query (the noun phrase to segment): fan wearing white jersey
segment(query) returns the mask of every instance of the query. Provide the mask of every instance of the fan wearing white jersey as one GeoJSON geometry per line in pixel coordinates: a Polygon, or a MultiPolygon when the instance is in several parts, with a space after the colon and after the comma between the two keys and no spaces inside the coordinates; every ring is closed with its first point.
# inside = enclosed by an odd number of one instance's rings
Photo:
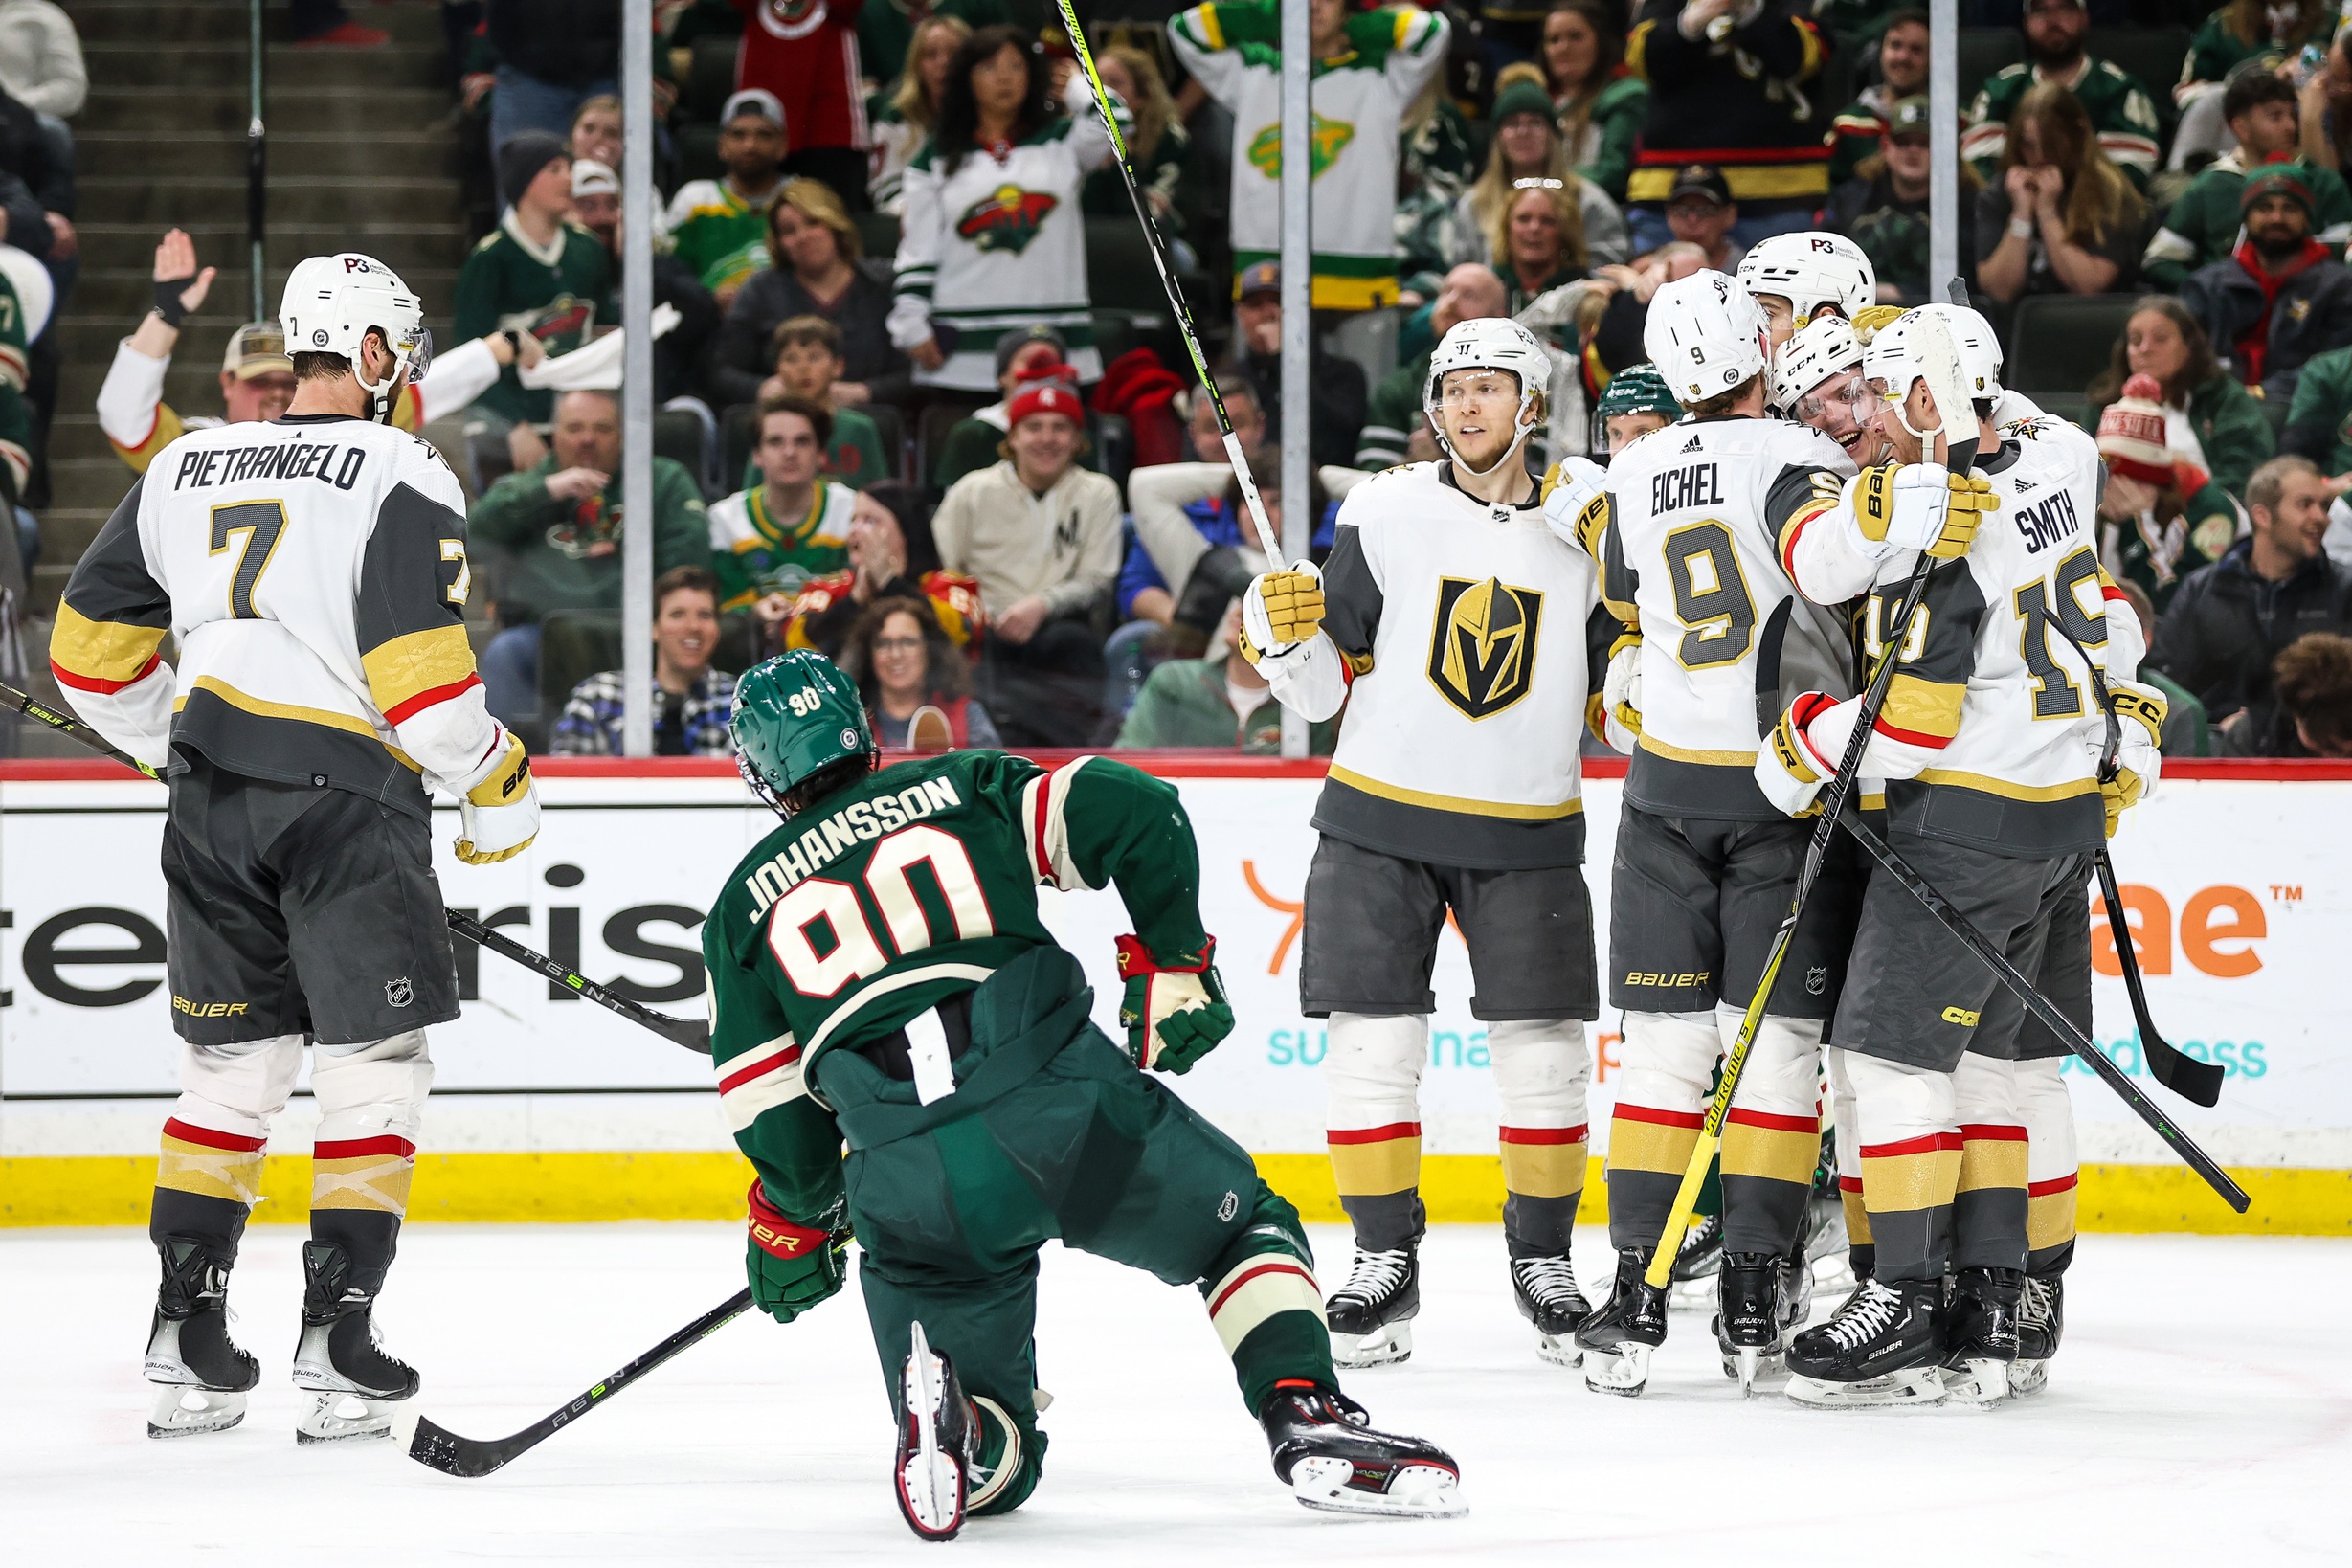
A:
{"type": "MultiPolygon", "coordinates": [[[[2038,419],[1994,428],[2001,354],[1989,326],[1972,311],[1939,304],[1910,312],[1872,338],[1863,370],[1882,401],[1871,416],[1904,465],[1863,473],[1833,510],[1791,522],[1781,550],[1801,592],[1832,603],[1867,590],[1866,651],[1874,657],[1921,549],[1937,561],[1863,754],[1862,773],[1885,779],[1890,842],[2083,1029],[2091,1023],[2087,881],[2100,837],[2157,776],[2162,697],[2132,681],[2142,647],[2130,616],[2106,614],[2118,594],[2097,564],[2093,527],[2103,469],[2091,437],[2061,420],[2038,419]],[[1972,407],[1978,475],[1998,505],[1960,507],[1958,482],[1936,461],[1945,437],[1921,365],[1937,325],[1949,336],[1972,407]],[[2098,776],[2109,719],[2097,701],[2094,669],[2113,690],[2122,744],[2114,779],[2098,776]]],[[[1994,1402],[2007,1396],[2020,1343],[2028,1251],[2028,1158],[2012,1062],[2059,1049],[1900,884],[1880,873],[1869,882],[1846,992],[1832,1026],[1832,1073],[1855,1106],[1863,1194],[1876,1248],[1876,1270],[1829,1323],[1797,1337],[1788,1358],[1791,1396],[1812,1403],[1994,1402]]],[[[1756,767],[1757,782],[1784,811],[1808,812],[1859,719],[1859,701],[1807,691],[1789,704],[1756,767]]]]}
{"type": "Polygon", "coordinates": [[[173,1025],[183,1041],[180,1097],[165,1128],[150,1226],[163,1275],[145,1367],[158,1390],[150,1436],[220,1431],[240,1422],[258,1364],[228,1337],[224,1290],[261,1176],[270,1124],[285,1104],[309,1043],[319,1119],[296,1385],[311,1393],[297,1431],[306,1441],[382,1435],[389,1403],[414,1394],[417,1374],[377,1348],[370,1311],[395,1252],[432,1066],[423,1029],[459,1017],[456,972],[429,843],[431,786],[459,800],[459,859],[479,864],[514,856],[536,835],[539,812],[524,748],[488,715],[461,616],[469,584],[462,490],[433,447],[390,424],[392,408],[430,357],[419,300],[380,261],[348,253],[304,260],[289,275],[280,314],[299,385],[283,417],[190,431],[157,453],[74,570],[57,615],[51,662],[68,702],[115,746],[168,776],[163,848],[173,1025]],[[178,642],[177,670],[159,657],[167,633],[178,642]]]}
{"type": "MultiPolygon", "coordinates": [[[[1610,1225],[1619,1259],[1616,1294],[1578,1331],[1589,1388],[1638,1395],[1666,1327],[1665,1293],[1642,1282],[1696,1141],[1715,1063],[1736,1035],[1789,901],[1810,834],[1766,800],[1752,777],[1760,727],[1758,693],[1789,684],[1852,690],[1851,652],[1844,624],[1798,598],[1774,549],[1784,523],[1833,506],[1848,466],[1839,447],[1816,432],[1765,416],[1767,325],[1758,302],[1731,277],[1707,270],[1663,287],[1650,304],[1644,346],[1689,414],[1625,447],[1599,480],[1571,463],[1549,491],[1547,519],[1602,564],[1603,602],[1633,631],[1613,653],[1608,692],[1617,728],[1636,728],[1612,872],[1609,1002],[1624,1010],[1622,1069],[1608,1160],[1610,1225]]],[[[1793,1269],[1821,1142],[1815,1110],[1821,1029],[1834,1007],[1860,879],[1844,866],[1817,887],[1751,1053],[1723,1133],[1718,1336],[1725,1365],[1747,1382],[1775,1364],[1803,1309],[1803,1269],[1793,1269]]]]}
{"type": "Polygon", "coordinates": [[[1329,1141],[1339,1195],[1355,1231],[1355,1269],[1326,1306],[1335,1359],[1350,1366],[1405,1359],[1418,1301],[1420,1076],[1428,1057],[1431,964],[1449,909],[1467,945],[1501,1105],[1506,1242],[1515,1299],[1536,1330],[1539,1355],[1573,1366],[1572,1332],[1588,1308],[1571,1269],[1570,1239],[1586,1169],[1586,1093],[1593,1066],[1584,1025],[1599,1015],[1577,744],[1588,695],[1586,626],[1596,602],[1595,563],[1547,529],[1522,446],[1543,424],[1550,364],[1532,333],[1506,318],[1458,324],[1433,352],[1423,403],[1445,459],[1385,471],[1347,496],[1328,565],[1262,574],[1244,596],[1245,650],[1284,705],[1317,722],[1346,710],[1314,822],[1321,836],[1306,891],[1300,987],[1306,1014],[1329,1019],[1329,1141]]]}

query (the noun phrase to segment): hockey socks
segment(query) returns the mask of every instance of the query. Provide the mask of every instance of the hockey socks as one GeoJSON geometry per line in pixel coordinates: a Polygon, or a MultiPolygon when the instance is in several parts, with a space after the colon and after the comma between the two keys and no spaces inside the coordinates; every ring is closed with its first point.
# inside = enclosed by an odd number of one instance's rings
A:
{"type": "Polygon", "coordinates": [[[1260,1180],[1254,1198],[1250,1223],[1239,1231],[1204,1274],[1199,1286],[1212,1324],[1232,1362],[1244,1402],[1254,1412],[1262,1409],[1279,1382],[1300,1380],[1336,1387],[1331,1338],[1324,1319],[1324,1303],[1312,1270],[1312,1253],[1292,1206],[1260,1180]]]}
{"type": "Polygon", "coordinates": [[[225,1294],[251,1206],[258,1197],[266,1138],[247,1132],[222,1131],[175,1117],[166,1122],[151,1209],[150,1238],[159,1255],[162,1276],[144,1365],[144,1377],[159,1385],[146,1427],[151,1438],[185,1436],[226,1430],[244,1419],[247,1392],[258,1382],[258,1362],[231,1340],[225,1294]]]}

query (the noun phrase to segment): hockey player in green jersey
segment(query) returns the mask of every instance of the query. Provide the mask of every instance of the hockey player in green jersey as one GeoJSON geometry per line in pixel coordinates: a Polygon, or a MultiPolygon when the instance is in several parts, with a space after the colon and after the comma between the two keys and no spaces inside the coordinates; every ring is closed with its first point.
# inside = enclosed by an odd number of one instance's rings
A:
{"type": "Polygon", "coordinates": [[[1188,820],[1173,788],[1131,767],[1091,756],[1052,771],[995,750],[957,752],[877,771],[878,751],[853,683],[823,658],[802,650],[761,664],[739,683],[733,722],[739,766],[750,788],[786,818],[731,873],[705,926],[715,1065],[727,1119],[753,1166],[749,1268],[755,1301],[783,1323],[839,1291],[851,1235],[864,1252],[859,1277],[899,1429],[894,1483],[902,1512],[920,1537],[948,1539],[970,1515],[1009,1512],[1037,1486],[1046,1444],[1037,1425],[1034,1325],[1038,1251],[1049,1238],[1198,1288],[1283,1479],[1306,1506],[1348,1512],[1445,1517],[1462,1512],[1454,1461],[1425,1442],[1378,1432],[1336,1386],[1308,1242],[1292,1206],[1266,1186],[1243,1151],[1143,1072],[1185,1072],[1234,1027],[1198,907],[1198,857],[1188,820]],[[1036,887],[1096,888],[1114,883],[1138,930],[1119,939],[1125,1053],[1088,1021],[1090,994],[1077,962],[1039,921],[1036,887]]]}

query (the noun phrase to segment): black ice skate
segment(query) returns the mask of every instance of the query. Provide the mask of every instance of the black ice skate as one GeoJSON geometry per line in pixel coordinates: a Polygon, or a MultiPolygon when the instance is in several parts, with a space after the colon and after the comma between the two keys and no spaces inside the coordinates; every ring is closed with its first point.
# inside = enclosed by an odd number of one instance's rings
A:
{"type": "Polygon", "coordinates": [[[1575,1343],[1582,1350],[1586,1388],[1594,1391],[1637,1398],[1645,1388],[1650,1354],[1667,1338],[1667,1290],[1649,1286],[1644,1276],[1654,1252],[1654,1248],[1621,1248],[1612,1296],[1602,1308],[1587,1316],[1576,1331],[1575,1343]]]}
{"type": "Polygon", "coordinates": [[[1743,1395],[1753,1397],[1760,1379],[1777,1379],[1784,1374],[1787,1343],[1810,1308],[1810,1289],[1802,1266],[1779,1254],[1727,1252],[1718,1281],[1718,1311],[1712,1325],[1722,1355],[1723,1374],[1739,1381],[1743,1395]]]}
{"type": "Polygon", "coordinates": [[[1711,1304],[1715,1293],[1714,1281],[1722,1265],[1724,1229],[1721,1215],[1693,1215],[1687,1225],[1673,1266],[1669,1288],[1669,1304],[1675,1310],[1700,1310],[1711,1304]]]}
{"type": "Polygon", "coordinates": [[[1510,1266],[1515,1303],[1520,1312],[1535,1329],[1538,1355],[1548,1362],[1574,1369],[1583,1356],[1572,1335],[1592,1310],[1575,1278],[1569,1255],[1512,1258],[1510,1266]]]}
{"type": "Polygon", "coordinates": [[[2005,1401],[2011,1391],[2011,1369],[2020,1353],[2020,1322],[2024,1277],[2021,1270],[1973,1267],[1960,1270],[1947,1310],[1946,1348],[1941,1380],[1947,1397],[1960,1402],[1986,1407],[2005,1401]]]}
{"type": "Polygon", "coordinates": [[[1459,1517],[1468,1511],[1459,1495],[1459,1467],[1447,1453],[1423,1440],[1374,1430],[1363,1408],[1338,1392],[1301,1382],[1281,1383],[1259,1414],[1269,1442],[1274,1471],[1304,1507],[1336,1512],[1430,1518],[1459,1517]]]}
{"type": "Polygon", "coordinates": [[[228,1272],[201,1239],[174,1236],[158,1243],[163,1273],[143,1369],[146,1379],[159,1386],[146,1429],[152,1439],[218,1432],[236,1425],[246,1414],[246,1393],[258,1382],[258,1362],[230,1340],[224,1293],[228,1272]]]}
{"type": "Polygon", "coordinates": [[[2046,1386],[2049,1363],[2059,1345],[2063,1325],[2063,1275],[2037,1276],[2028,1274],[2024,1282],[2019,1316],[2017,1358],[2010,1369],[2010,1392],[2020,1395],[2036,1393],[2046,1386]]]}
{"type": "Polygon", "coordinates": [[[351,1256],[340,1243],[311,1241],[303,1248],[305,1286],[302,1332],[293,1365],[294,1385],[313,1395],[296,1427],[298,1443],[310,1444],[389,1436],[392,1422],[388,1405],[413,1397],[421,1383],[416,1372],[382,1352],[372,1320],[373,1294],[350,1285],[351,1256]]]}
{"type": "Polygon", "coordinates": [[[1833,1184],[1826,1187],[1816,1186],[1808,1196],[1800,1251],[1800,1260],[1808,1297],[1815,1292],[1832,1294],[1852,1289],[1859,1282],[1851,1267],[1850,1240],[1840,1193],[1833,1184]]]}
{"type": "Polygon", "coordinates": [[[911,1348],[902,1374],[903,1413],[900,1420],[894,1466],[894,1489],[902,1513],[918,1537],[930,1542],[953,1539],[964,1524],[969,1475],[978,1461],[979,1424],[947,1355],[931,1351],[920,1322],[910,1324],[911,1348]]]}
{"type": "Polygon", "coordinates": [[[1941,1403],[1944,1394],[1938,1365],[1944,1352],[1940,1281],[1871,1281],[1864,1282],[1827,1323],[1796,1335],[1787,1353],[1788,1395],[1798,1402],[1816,1407],[1848,1408],[1941,1403]]]}
{"type": "Polygon", "coordinates": [[[1419,1310],[1417,1245],[1410,1243],[1399,1249],[1377,1251],[1357,1249],[1348,1280],[1328,1299],[1325,1310],[1334,1364],[1357,1368],[1402,1362],[1410,1357],[1412,1348],[1410,1323],[1419,1310]]]}

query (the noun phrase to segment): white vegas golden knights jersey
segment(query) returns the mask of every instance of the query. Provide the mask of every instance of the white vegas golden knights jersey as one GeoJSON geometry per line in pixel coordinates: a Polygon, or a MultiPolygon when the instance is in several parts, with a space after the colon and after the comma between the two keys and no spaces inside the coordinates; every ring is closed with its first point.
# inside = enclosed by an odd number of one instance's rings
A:
{"type": "Polygon", "coordinates": [[[1401,858],[1476,869],[1580,864],[1584,846],[1579,747],[1588,693],[1587,620],[1596,601],[1595,562],[1550,532],[1534,491],[1523,506],[1489,505],[1455,486],[1448,462],[1394,468],[1359,484],[1344,500],[1324,578],[1328,616],[1319,634],[1300,650],[1261,663],[1279,701],[1316,721],[1347,708],[1314,821],[1319,830],[1352,844],[1401,858]]]}
{"type": "Polygon", "coordinates": [[[1602,597],[1618,618],[1641,629],[1641,731],[1626,776],[1627,802],[1663,817],[1767,821],[1781,816],[1758,789],[1752,773],[1760,736],[1758,698],[1760,659],[1774,658],[1760,683],[1773,692],[1826,691],[1842,696],[1854,690],[1850,638],[1840,617],[1797,596],[1776,545],[1792,517],[1834,504],[1852,464],[1835,441],[1803,426],[1770,418],[1686,418],[1643,437],[1612,459],[1603,502],[1587,507],[1577,531],[1602,565],[1602,597]],[[1768,631],[1777,616],[1783,628],[1776,638],[1768,631]]]}
{"type": "MultiPolygon", "coordinates": [[[[1961,558],[1938,565],[1902,648],[1890,692],[1864,754],[1863,772],[1887,779],[1887,804],[1893,823],[1923,835],[2017,858],[2048,858],[2097,846],[2104,839],[2103,809],[2095,764],[2104,724],[2086,665],[2094,660],[2107,680],[2134,678],[2142,644],[2129,607],[2095,555],[2096,509],[2105,472],[2093,438],[2069,421],[2043,415],[2002,426],[2000,450],[1978,460],[2001,502],[1961,558]]],[[[1843,597],[1875,578],[1865,613],[1865,648],[1873,658],[1917,557],[1908,550],[1875,569],[1856,551],[1849,520],[1831,512],[1794,527],[1789,549],[1798,583],[1808,594],[1843,597]]],[[[1851,700],[1815,720],[1807,734],[1825,755],[1838,755],[1860,709],[1851,700]]]]}
{"type": "Polygon", "coordinates": [[[427,811],[426,781],[469,783],[479,776],[500,731],[487,712],[461,616],[469,585],[462,490],[437,452],[414,435],[358,418],[311,414],[190,431],[157,454],[76,568],[62,598],[51,661],[69,703],[120,748],[155,766],[176,750],[200,752],[219,768],[253,778],[351,790],[421,816],[427,811]],[[177,671],[159,657],[167,630],[178,640],[177,671]]]}

